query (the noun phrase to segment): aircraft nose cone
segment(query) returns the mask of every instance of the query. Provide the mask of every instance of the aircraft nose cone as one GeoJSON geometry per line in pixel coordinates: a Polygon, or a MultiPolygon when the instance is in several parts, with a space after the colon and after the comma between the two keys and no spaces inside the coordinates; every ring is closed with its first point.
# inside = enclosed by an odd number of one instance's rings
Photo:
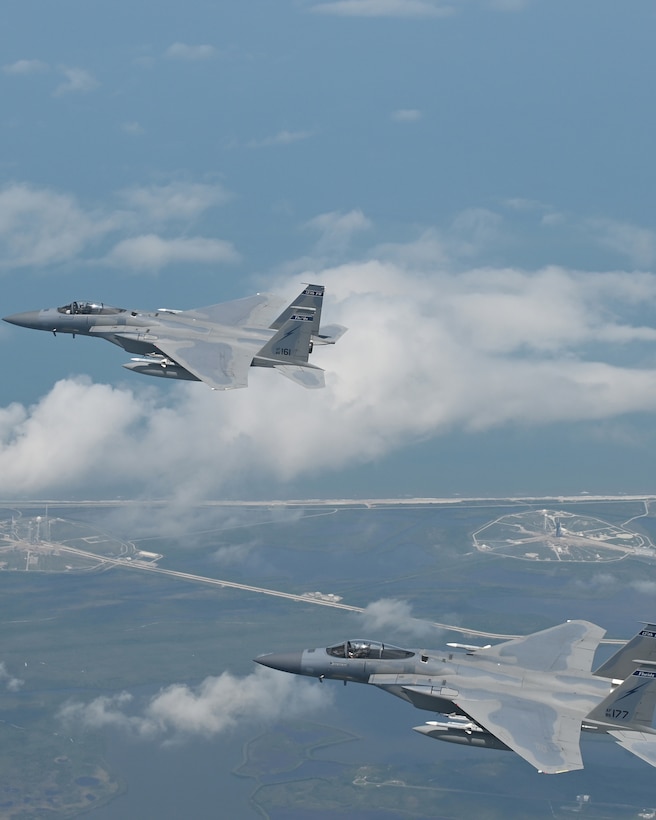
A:
{"type": "Polygon", "coordinates": [[[15,325],[29,328],[32,327],[38,326],[39,322],[39,315],[40,311],[29,311],[15,314],[3,318],[4,321],[15,325]]]}
{"type": "Polygon", "coordinates": [[[294,651],[296,652],[270,653],[261,655],[254,659],[258,664],[278,670],[296,674],[302,674],[301,664],[303,651],[294,651]]]}

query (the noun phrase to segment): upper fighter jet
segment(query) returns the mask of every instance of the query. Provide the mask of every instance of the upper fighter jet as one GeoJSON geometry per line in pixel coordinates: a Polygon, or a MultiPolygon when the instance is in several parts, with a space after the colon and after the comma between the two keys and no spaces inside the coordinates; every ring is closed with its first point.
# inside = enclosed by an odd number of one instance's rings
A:
{"type": "Polygon", "coordinates": [[[215,391],[247,387],[249,366],[274,368],[287,377],[307,388],[324,387],[324,371],[307,360],[315,344],[334,344],[347,329],[338,325],[320,328],[324,286],[308,284],[295,300],[283,311],[284,301],[272,295],[263,294],[192,310],[161,309],[149,312],[112,307],[101,303],[75,302],[56,308],[21,313],[5,317],[5,321],[20,326],[59,333],[79,334],[107,340],[136,355],[124,367],[140,374],[206,382],[215,391]]]}
{"type": "Polygon", "coordinates": [[[255,662],[271,668],[302,675],[372,684],[411,703],[416,708],[441,713],[443,719],[431,721],[414,729],[429,737],[470,746],[514,751],[539,771],[554,774],[583,768],[579,743],[581,731],[609,734],[624,748],[656,767],[656,730],[653,725],[656,702],[656,624],[649,624],[605,663],[591,672],[594,652],[606,631],[590,622],[578,620],[492,646],[479,647],[460,644],[447,644],[453,651],[406,649],[362,639],[350,640],[330,647],[285,653],[260,655],[255,662]]]}

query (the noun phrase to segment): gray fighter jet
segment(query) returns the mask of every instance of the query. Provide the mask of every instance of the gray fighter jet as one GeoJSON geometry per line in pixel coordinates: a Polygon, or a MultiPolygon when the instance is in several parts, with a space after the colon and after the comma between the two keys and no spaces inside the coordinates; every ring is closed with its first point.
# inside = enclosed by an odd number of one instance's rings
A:
{"type": "Polygon", "coordinates": [[[153,312],[123,309],[93,302],[73,302],[61,307],[21,313],[5,317],[4,321],[28,328],[93,337],[109,341],[137,356],[122,366],[145,375],[204,382],[217,391],[248,386],[248,371],[251,366],[274,368],[287,377],[307,388],[324,387],[324,371],[307,360],[315,344],[334,344],[347,329],[341,326],[320,327],[324,287],[320,285],[307,285],[298,297],[283,311],[286,302],[273,295],[263,294],[192,310],[159,309],[153,312]]]}
{"type": "Polygon", "coordinates": [[[296,674],[371,684],[405,700],[417,708],[439,713],[443,716],[414,729],[432,738],[465,745],[514,751],[541,772],[554,774],[583,768],[579,743],[581,731],[611,735],[619,744],[648,763],[656,767],[656,730],[653,725],[656,702],[656,624],[649,624],[601,666],[591,672],[594,653],[605,631],[592,623],[576,619],[537,633],[491,646],[448,644],[448,651],[408,649],[362,639],[350,640],[325,648],[261,655],[254,660],[261,665],[296,674]]]}

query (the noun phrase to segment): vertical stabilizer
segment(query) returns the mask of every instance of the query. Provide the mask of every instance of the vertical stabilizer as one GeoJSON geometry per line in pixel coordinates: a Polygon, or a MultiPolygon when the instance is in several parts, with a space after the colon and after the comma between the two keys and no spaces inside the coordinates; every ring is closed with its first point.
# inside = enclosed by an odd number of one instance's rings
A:
{"type": "Polygon", "coordinates": [[[289,317],[270,341],[265,344],[255,357],[254,364],[265,366],[272,366],[276,364],[297,365],[307,365],[311,344],[311,336],[315,313],[315,309],[294,307],[289,317]]]}
{"type": "Polygon", "coordinates": [[[297,308],[309,308],[314,310],[314,314],[311,330],[312,334],[318,335],[320,326],[323,297],[325,289],[323,285],[308,284],[295,300],[290,304],[270,326],[271,329],[278,330],[288,321],[297,308]]]}
{"type": "Polygon", "coordinates": [[[656,663],[656,625],[651,623],[645,625],[635,637],[628,642],[603,664],[593,672],[594,675],[611,679],[623,680],[631,674],[636,666],[636,659],[639,659],[656,663]]]}
{"type": "Polygon", "coordinates": [[[656,704],[656,664],[649,664],[638,661],[638,665],[630,675],[597,706],[593,709],[585,719],[618,728],[651,732],[656,704]]]}

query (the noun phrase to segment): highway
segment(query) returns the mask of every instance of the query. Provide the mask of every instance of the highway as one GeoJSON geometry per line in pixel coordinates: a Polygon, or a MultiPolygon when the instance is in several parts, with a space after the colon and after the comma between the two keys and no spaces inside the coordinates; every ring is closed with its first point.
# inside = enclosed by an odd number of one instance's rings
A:
{"type": "MultiPolygon", "coordinates": [[[[153,573],[182,579],[182,580],[277,597],[306,604],[330,607],[356,613],[366,613],[366,608],[343,603],[338,601],[323,599],[224,580],[161,568],[144,561],[102,556],[76,548],[42,541],[38,544],[29,544],[15,540],[14,545],[37,553],[40,548],[52,551],[66,552],[97,561],[102,568],[117,567],[153,573]]],[[[437,628],[470,636],[496,640],[508,640],[522,636],[488,632],[455,625],[416,619],[418,623],[423,625],[427,623],[437,628]]],[[[600,643],[618,645],[626,643],[625,639],[604,639],[600,643]]]]}
{"type": "MultiPolygon", "coordinates": [[[[180,578],[184,580],[240,590],[278,597],[303,603],[329,607],[357,613],[366,613],[365,608],[334,601],[312,598],[307,596],[223,580],[160,568],[152,565],[109,559],[115,566],[129,567],[180,578]]],[[[487,638],[499,640],[508,640],[522,636],[488,632],[455,625],[421,620],[417,619],[418,625],[427,623],[437,628],[477,637],[487,638]]],[[[604,639],[600,643],[622,645],[627,641],[623,639],[604,639]]]]}

